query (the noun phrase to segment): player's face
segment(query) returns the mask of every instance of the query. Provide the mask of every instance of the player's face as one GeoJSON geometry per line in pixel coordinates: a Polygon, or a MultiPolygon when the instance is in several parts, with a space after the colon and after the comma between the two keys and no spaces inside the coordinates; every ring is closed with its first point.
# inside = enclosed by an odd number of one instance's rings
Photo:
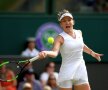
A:
{"type": "Polygon", "coordinates": [[[73,28],[74,22],[75,21],[71,18],[67,16],[63,18],[60,22],[61,27],[65,30],[69,30],[73,28]]]}

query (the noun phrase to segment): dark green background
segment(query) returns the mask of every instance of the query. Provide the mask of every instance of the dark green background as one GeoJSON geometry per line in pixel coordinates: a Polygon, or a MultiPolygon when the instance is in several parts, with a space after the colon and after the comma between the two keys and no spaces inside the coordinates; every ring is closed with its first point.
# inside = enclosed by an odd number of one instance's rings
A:
{"type": "MultiPolygon", "coordinates": [[[[29,13],[30,14],[26,13],[1,13],[0,16],[0,51],[0,55],[19,55],[24,48],[24,44],[28,36],[29,37],[35,37],[36,31],[43,23],[49,22],[53,22],[58,23],[57,20],[56,16],[50,16],[43,14],[40,15],[29,13]]],[[[81,29],[82,30],[85,43],[92,49],[97,52],[103,53],[104,55],[104,57],[102,59],[103,62],[108,61],[107,55],[108,47],[108,42],[107,38],[108,34],[108,14],[78,14],[74,13],[75,22],[75,26],[73,26],[77,29],[81,29]]],[[[90,56],[86,54],[84,54],[85,60],[87,61],[91,61],[95,62],[97,60],[95,60],[90,56]]]]}

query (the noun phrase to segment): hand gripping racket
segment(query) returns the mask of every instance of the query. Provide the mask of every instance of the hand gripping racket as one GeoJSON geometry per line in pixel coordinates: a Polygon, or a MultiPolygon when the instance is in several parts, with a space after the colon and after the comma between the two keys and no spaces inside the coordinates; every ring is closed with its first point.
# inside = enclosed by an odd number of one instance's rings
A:
{"type": "Polygon", "coordinates": [[[0,69],[5,65],[11,64],[12,65],[17,67],[14,67],[14,68],[16,72],[16,73],[15,77],[14,77],[10,79],[2,78],[4,77],[1,72],[0,70],[0,81],[3,82],[10,82],[17,79],[19,75],[23,72],[27,65],[32,62],[39,59],[39,58],[38,54],[37,56],[27,60],[15,61],[6,61],[0,64],[0,69]]]}

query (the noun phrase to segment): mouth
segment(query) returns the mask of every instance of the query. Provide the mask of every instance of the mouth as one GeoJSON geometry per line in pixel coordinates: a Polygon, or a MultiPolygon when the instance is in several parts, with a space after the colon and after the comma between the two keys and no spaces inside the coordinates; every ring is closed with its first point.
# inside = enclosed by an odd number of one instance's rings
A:
{"type": "Polygon", "coordinates": [[[71,28],[69,27],[71,26],[66,26],[67,29],[71,28]]]}

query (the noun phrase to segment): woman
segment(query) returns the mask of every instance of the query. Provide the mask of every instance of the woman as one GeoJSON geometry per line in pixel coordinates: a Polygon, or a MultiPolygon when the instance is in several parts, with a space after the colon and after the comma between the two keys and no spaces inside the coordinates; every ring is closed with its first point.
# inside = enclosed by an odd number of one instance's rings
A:
{"type": "MultiPolygon", "coordinates": [[[[7,80],[12,78],[15,77],[14,72],[6,67],[6,65],[3,65],[0,70],[0,77],[2,78],[6,78],[7,80]]],[[[15,80],[14,80],[10,82],[0,82],[0,87],[1,85],[2,90],[16,90],[17,81],[15,80]]],[[[0,90],[1,90],[1,89],[0,88],[0,90]]]]}
{"type": "Polygon", "coordinates": [[[54,75],[56,78],[57,80],[58,78],[58,74],[59,73],[55,72],[55,63],[53,62],[48,62],[45,67],[45,71],[40,75],[40,79],[43,86],[45,86],[47,83],[49,76],[49,75],[54,74],[54,75]]]}
{"type": "Polygon", "coordinates": [[[87,73],[85,63],[83,59],[83,51],[87,53],[95,58],[100,61],[101,60],[100,56],[104,55],[95,52],[89,48],[84,44],[82,36],[82,32],[79,30],[77,30],[73,29],[74,22],[72,14],[68,11],[66,10],[64,10],[58,14],[59,16],[58,21],[59,19],[60,24],[63,29],[63,32],[57,36],[57,37],[54,42],[54,45],[52,51],[43,51],[39,53],[39,57],[41,58],[45,58],[47,56],[52,57],[56,57],[58,55],[59,49],[62,57],[62,63],[59,74],[58,79],[58,84],[60,88],[60,90],[72,90],[72,85],[74,85],[74,90],[90,90],[90,85],[89,85],[87,73]]]}
{"type": "Polygon", "coordinates": [[[59,90],[58,85],[57,87],[56,76],[55,78],[54,74],[50,74],[48,79],[48,83],[47,83],[52,89],[53,90],[59,90]]]}

